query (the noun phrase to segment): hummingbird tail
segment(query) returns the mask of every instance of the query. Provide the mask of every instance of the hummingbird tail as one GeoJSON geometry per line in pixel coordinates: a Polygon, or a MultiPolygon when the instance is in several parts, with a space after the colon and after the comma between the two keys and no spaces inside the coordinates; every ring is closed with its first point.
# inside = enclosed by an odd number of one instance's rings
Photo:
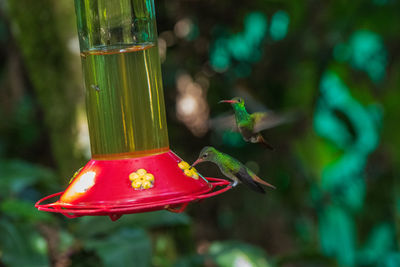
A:
{"type": "Polygon", "coordinates": [[[255,174],[254,177],[252,177],[255,182],[256,180],[256,182],[272,188],[275,189],[277,188],[273,185],[267,182],[266,182],[257,176],[255,174]]]}
{"type": "Polygon", "coordinates": [[[252,190],[259,193],[265,194],[265,190],[261,187],[259,183],[255,182],[252,178],[252,177],[248,172],[246,168],[247,167],[241,166],[238,172],[234,174],[241,182],[247,186],[252,190]]]}
{"type": "Polygon", "coordinates": [[[275,150],[273,146],[268,143],[263,137],[260,133],[257,138],[257,142],[262,144],[263,145],[267,148],[273,151],[274,150],[275,150]]]}

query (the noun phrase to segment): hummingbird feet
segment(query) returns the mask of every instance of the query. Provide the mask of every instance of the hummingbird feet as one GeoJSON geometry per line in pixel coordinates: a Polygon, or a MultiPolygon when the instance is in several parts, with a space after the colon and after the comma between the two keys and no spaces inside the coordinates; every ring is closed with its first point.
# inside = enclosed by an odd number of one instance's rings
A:
{"type": "Polygon", "coordinates": [[[229,184],[230,186],[235,187],[238,183],[238,181],[234,181],[229,184]]]}

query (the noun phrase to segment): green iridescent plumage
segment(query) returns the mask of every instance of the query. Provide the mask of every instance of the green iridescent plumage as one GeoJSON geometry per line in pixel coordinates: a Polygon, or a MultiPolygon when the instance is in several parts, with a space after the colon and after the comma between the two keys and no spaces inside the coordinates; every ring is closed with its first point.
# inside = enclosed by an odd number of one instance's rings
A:
{"type": "Polygon", "coordinates": [[[191,166],[194,166],[201,162],[208,161],[215,163],[220,169],[222,173],[233,181],[231,184],[233,187],[242,182],[248,186],[253,190],[260,193],[265,193],[264,189],[259,185],[262,184],[274,188],[274,186],[264,181],[260,178],[248,168],[244,165],[235,159],[230,156],[219,151],[212,147],[206,147],[201,150],[199,157],[191,166]]]}
{"type": "Polygon", "coordinates": [[[264,145],[268,148],[273,150],[272,146],[266,142],[260,132],[268,127],[270,123],[269,116],[268,112],[257,112],[250,114],[247,111],[245,107],[244,100],[239,97],[235,97],[230,100],[223,100],[219,103],[230,103],[234,110],[236,123],[240,133],[245,141],[253,143],[260,143],[264,145]]]}

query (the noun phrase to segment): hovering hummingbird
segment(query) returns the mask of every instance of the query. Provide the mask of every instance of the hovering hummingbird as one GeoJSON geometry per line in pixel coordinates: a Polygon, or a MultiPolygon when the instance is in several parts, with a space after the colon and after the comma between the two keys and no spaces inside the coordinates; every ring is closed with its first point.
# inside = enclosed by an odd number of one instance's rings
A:
{"type": "Polygon", "coordinates": [[[245,141],[253,143],[260,143],[264,145],[268,148],[274,151],[274,149],[263,137],[260,132],[261,131],[274,126],[281,123],[285,120],[283,117],[281,118],[269,112],[257,112],[250,114],[246,111],[244,100],[239,97],[235,97],[230,100],[223,100],[218,103],[230,103],[234,110],[236,123],[240,133],[245,141]]]}
{"type": "Polygon", "coordinates": [[[257,192],[261,193],[265,193],[264,189],[259,185],[262,184],[274,188],[276,187],[264,181],[260,178],[248,168],[244,165],[235,159],[230,156],[219,151],[212,147],[208,146],[202,149],[200,153],[199,158],[191,165],[192,167],[196,165],[201,162],[208,161],[214,162],[220,169],[223,174],[232,180],[231,186],[234,187],[241,182],[247,185],[251,189],[257,192]]]}

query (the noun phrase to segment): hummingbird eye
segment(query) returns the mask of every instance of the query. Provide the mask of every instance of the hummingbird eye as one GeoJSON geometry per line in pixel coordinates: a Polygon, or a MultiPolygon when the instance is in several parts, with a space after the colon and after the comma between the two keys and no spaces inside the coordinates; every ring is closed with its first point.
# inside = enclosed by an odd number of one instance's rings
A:
{"type": "Polygon", "coordinates": [[[205,153],[202,158],[207,158],[208,157],[208,153],[205,153]]]}

